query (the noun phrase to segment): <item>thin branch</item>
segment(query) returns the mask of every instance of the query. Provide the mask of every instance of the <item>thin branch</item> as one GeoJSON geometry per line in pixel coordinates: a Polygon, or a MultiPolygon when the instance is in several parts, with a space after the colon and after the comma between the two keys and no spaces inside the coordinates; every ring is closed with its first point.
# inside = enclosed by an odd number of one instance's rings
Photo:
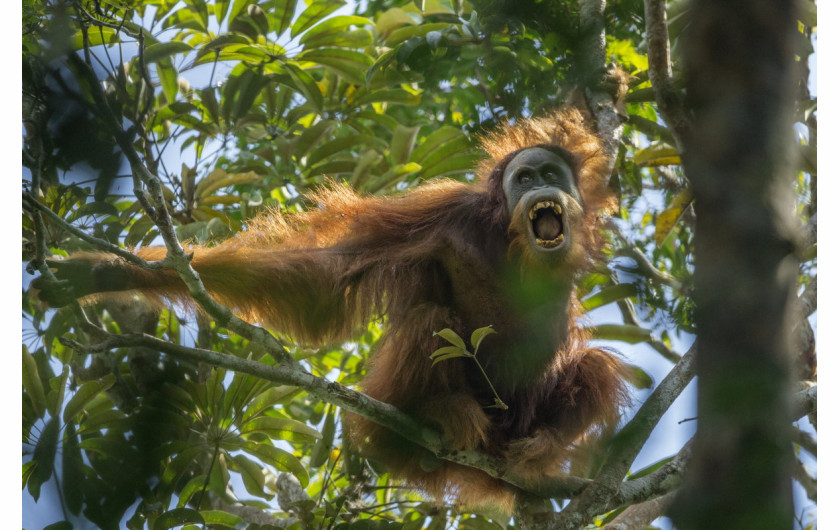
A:
{"type": "Polygon", "coordinates": [[[622,483],[618,493],[613,502],[613,506],[630,505],[649,500],[676,490],[681,484],[690,459],[693,446],[693,439],[688,441],[670,461],[649,475],[622,483]]]}
{"type": "Polygon", "coordinates": [[[686,353],[649,397],[636,414],[614,438],[610,451],[600,473],[581,495],[573,499],[555,518],[553,528],[573,530],[584,526],[596,515],[608,509],[620,490],[621,483],[637,454],[662,416],[695,375],[695,360],[697,347],[695,343],[686,353]]]}
{"type": "Polygon", "coordinates": [[[288,363],[292,363],[291,357],[282,344],[266,330],[239,319],[229,309],[215,301],[208,293],[199,276],[190,264],[192,255],[188,255],[180,245],[163,193],[163,189],[157,176],[151,173],[134,148],[132,130],[138,126],[125,131],[107,103],[101,85],[89,65],[83,62],[76,55],[71,55],[70,60],[87,79],[93,93],[93,103],[100,117],[111,132],[124,156],[128,159],[135,182],[136,195],[149,216],[158,228],[167,249],[167,262],[179,275],[186,285],[191,296],[202,309],[214,318],[218,325],[225,327],[248,339],[259,343],[274,355],[284,357],[288,363]]]}
{"type": "MultiPolygon", "coordinates": [[[[652,334],[646,342],[657,352],[665,358],[673,363],[679,362],[681,356],[671,349],[662,341],[658,339],[652,334]]],[[[632,303],[626,299],[622,299],[617,301],[620,310],[623,316],[625,323],[637,326],[642,327],[641,323],[636,316],[632,303]]]]}
{"type": "MultiPolygon", "coordinates": [[[[306,372],[296,364],[270,366],[255,361],[202,349],[177,345],[148,335],[136,334],[112,335],[99,330],[103,340],[97,344],[85,345],[69,339],[59,339],[63,344],[76,350],[87,353],[102,353],[119,347],[148,347],[180,359],[203,363],[246,374],[279,384],[299,387],[318,399],[362,416],[387,427],[405,438],[430,451],[439,458],[479,469],[492,476],[503,480],[521,489],[533,490],[524,480],[509,472],[503,460],[475,451],[450,451],[444,444],[441,434],[421,424],[392,405],[378,401],[364,394],[306,372]]],[[[568,497],[583,491],[592,481],[576,477],[559,477],[534,494],[568,497]]]]}
{"type": "Polygon", "coordinates": [[[625,267],[616,267],[621,270],[642,275],[648,278],[657,284],[667,286],[680,294],[685,294],[685,286],[673,276],[666,272],[658,270],[639,249],[631,246],[626,246],[615,251],[615,255],[632,258],[636,263],[638,268],[632,269],[625,267]]]}
{"type": "Polygon", "coordinates": [[[675,492],[671,492],[667,494],[629,507],[612,521],[603,526],[603,530],[642,530],[648,527],[649,523],[663,514],[675,497],[675,492]]]}
{"type": "Polygon", "coordinates": [[[170,264],[166,259],[158,261],[152,262],[147,261],[124,249],[105,240],[95,237],[65,221],[48,207],[24,192],[23,197],[23,201],[33,208],[33,215],[44,215],[61,228],[96,248],[96,249],[113,254],[120,257],[133,264],[146,269],[155,270],[170,267],[170,264]]]}
{"type": "Polygon", "coordinates": [[[644,0],[646,29],[645,36],[648,49],[649,69],[649,77],[653,87],[659,113],[673,134],[678,150],[682,153],[685,138],[690,126],[689,122],[685,113],[682,98],[674,87],[671,67],[670,44],[668,30],[665,0],[644,0]]]}

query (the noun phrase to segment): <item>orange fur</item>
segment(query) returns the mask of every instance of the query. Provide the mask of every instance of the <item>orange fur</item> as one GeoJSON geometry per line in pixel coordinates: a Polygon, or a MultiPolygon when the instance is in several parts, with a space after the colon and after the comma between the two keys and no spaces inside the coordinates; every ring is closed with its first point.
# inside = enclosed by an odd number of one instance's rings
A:
{"type": "MultiPolygon", "coordinates": [[[[454,449],[478,449],[506,459],[513,470],[532,484],[567,470],[580,443],[615,424],[624,396],[623,365],[608,353],[588,346],[588,338],[577,323],[580,311],[574,297],[574,280],[599,251],[597,212],[616,207],[607,187],[609,164],[580,111],[565,108],[545,117],[524,121],[490,134],[483,143],[490,157],[478,167],[479,184],[469,185],[447,180],[433,181],[397,197],[361,197],[343,185],[326,187],[308,196],[316,208],[297,214],[270,213],[252,222],[244,232],[214,248],[192,247],[194,266],[211,295],[246,319],[278,330],[306,344],[348,339],[375,315],[388,314],[388,330],[379,343],[361,387],[370,396],[392,404],[441,430],[454,449]],[[558,145],[571,153],[583,204],[566,212],[574,244],[562,262],[542,263],[521,232],[524,211],[507,212],[500,175],[514,151],[538,144],[558,145]],[[432,333],[448,327],[463,337],[488,324],[498,331],[483,342],[478,357],[509,409],[487,408],[494,403],[492,392],[470,359],[451,359],[432,366],[429,355],[444,344],[432,333]]],[[[351,444],[367,456],[383,461],[395,476],[434,496],[453,499],[471,506],[491,504],[505,514],[513,508],[514,492],[502,482],[463,465],[434,460],[434,456],[367,418],[346,414],[345,431],[351,444]]],[[[69,262],[85,264],[94,278],[91,292],[137,290],[149,296],[190,303],[188,292],[174,271],[148,271],[101,252],[72,255],[69,262]]],[[[163,248],[138,249],[138,256],[154,261],[166,255],[163,248]]]]}

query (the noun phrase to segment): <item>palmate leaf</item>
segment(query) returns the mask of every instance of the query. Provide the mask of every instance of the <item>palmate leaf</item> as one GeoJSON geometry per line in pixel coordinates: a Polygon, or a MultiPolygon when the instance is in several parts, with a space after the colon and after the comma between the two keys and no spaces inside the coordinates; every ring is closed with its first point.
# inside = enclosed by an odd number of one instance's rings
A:
{"type": "Polygon", "coordinates": [[[335,410],[332,406],[326,416],[324,422],[323,432],[318,441],[313,448],[310,457],[310,466],[314,468],[320,468],[326,463],[328,459],[333,446],[336,431],[335,410]]]}
{"type": "Polygon", "coordinates": [[[291,37],[293,38],[319,22],[344,5],[343,0],[315,0],[304,10],[291,26],[291,37]]]}
{"type": "Polygon", "coordinates": [[[309,482],[309,475],[305,468],[295,456],[283,450],[266,443],[261,443],[247,442],[242,447],[245,451],[258,458],[264,463],[271,465],[279,471],[285,471],[291,473],[296,477],[303,487],[307,486],[309,482]]]}
{"type": "Polygon", "coordinates": [[[365,74],[373,63],[373,59],[368,55],[358,51],[342,48],[319,48],[306,50],[296,57],[298,62],[309,61],[324,66],[334,72],[340,77],[353,84],[361,85],[365,84],[365,74]]]}
{"type": "MultiPolygon", "coordinates": [[[[322,21],[301,36],[300,41],[306,48],[316,48],[322,46],[331,46],[330,40],[340,35],[347,33],[346,29],[351,26],[365,26],[373,24],[369,19],[358,16],[336,16],[322,21]]],[[[366,32],[370,35],[370,31],[366,32]]]]}
{"type": "Polygon", "coordinates": [[[310,442],[321,439],[322,435],[319,431],[308,426],[304,423],[290,418],[282,418],[267,416],[258,416],[241,425],[239,429],[240,433],[246,435],[252,433],[262,433],[274,439],[282,439],[293,438],[298,439],[303,438],[310,442]]]}
{"type": "Polygon", "coordinates": [[[239,454],[231,457],[234,465],[232,469],[240,474],[244,485],[247,491],[253,495],[265,498],[268,500],[274,496],[266,493],[264,489],[265,483],[265,475],[263,474],[261,466],[244,455],[239,454]]]}
{"type": "Polygon", "coordinates": [[[46,398],[35,359],[29,352],[27,347],[23,344],[22,367],[22,378],[24,393],[29,399],[36,413],[38,418],[43,417],[47,407],[47,403],[46,398]]]}
{"type": "Polygon", "coordinates": [[[195,494],[203,490],[206,479],[206,475],[203,474],[192,477],[181,490],[179,493],[179,498],[177,507],[184,507],[195,494]]]}
{"type": "Polygon", "coordinates": [[[188,524],[204,524],[205,520],[199,512],[190,508],[183,507],[167,511],[160,515],[155,521],[153,528],[155,530],[165,530],[188,524]]]}
{"type": "Polygon", "coordinates": [[[113,374],[108,374],[99,381],[88,381],[80,386],[64,408],[63,415],[63,419],[66,423],[72,421],[75,416],[80,413],[89,402],[100,393],[111,387],[116,382],[116,376],[113,374]]]}

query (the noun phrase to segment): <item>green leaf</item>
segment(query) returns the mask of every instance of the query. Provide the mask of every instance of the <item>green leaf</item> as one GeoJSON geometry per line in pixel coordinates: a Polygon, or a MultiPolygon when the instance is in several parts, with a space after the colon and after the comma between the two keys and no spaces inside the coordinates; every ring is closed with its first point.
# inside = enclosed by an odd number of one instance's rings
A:
{"type": "Polygon", "coordinates": [[[321,439],[315,445],[312,450],[310,458],[310,466],[314,468],[321,468],[327,461],[333,446],[336,429],[335,414],[334,408],[330,407],[329,411],[326,416],[321,439]]]}
{"type": "Polygon", "coordinates": [[[199,61],[208,54],[213,54],[209,61],[215,60],[215,52],[220,52],[232,46],[236,46],[233,50],[238,49],[238,46],[247,45],[251,42],[245,37],[239,34],[227,33],[214,38],[199,49],[193,62],[189,68],[193,67],[208,61],[199,61]]]}
{"type": "Polygon", "coordinates": [[[662,245],[665,240],[684,213],[692,203],[694,196],[691,188],[687,187],[674,197],[666,209],[660,213],[656,220],[656,226],[654,239],[658,245],[662,245]]]}
{"type": "Polygon", "coordinates": [[[190,501],[191,497],[203,489],[206,479],[206,475],[202,474],[194,477],[180,490],[177,507],[184,507],[190,501]]]}
{"type": "Polygon", "coordinates": [[[443,361],[454,358],[468,357],[472,356],[463,352],[459,352],[457,353],[453,353],[446,355],[441,355],[437,357],[433,360],[432,366],[434,366],[440,362],[443,361]]]}
{"type": "Polygon", "coordinates": [[[397,28],[407,25],[417,25],[423,18],[415,14],[410,14],[398,7],[393,7],[381,14],[377,19],[375,28],[378,35],[384,35],[397,28]]]}
{"type": "Polygon", "coordinates": [[[384,90],[377,90],[365,93],[351,102],[360,107],[366,104],[375,103],[386,102],[410,105],[418,105],[421,100],[420,94],[411,93],[403,89],[388,89],[384,90]]]}
{"type": "Polygon", "coordinates": [[[430,358],[434,359],[443,355],[447,355],[450,356],[455,355],[465,357],[470,357],[471,355],[469,352],[457,346],[444,346],[434,351],[430,356],[430,358]]]}
{"type": "Polygon", "coordinates": [[[101,412],[90,414],[83,419],[80,424],[81,428],[79,432],[85,434],[104,429],[114,428],[120,425],[124,420],[126,416],[122,411],[114,409],[110,409],[101,412]]]}
{"type": "Polygon", "coordinates": [[[292,25],[291,30],[292,39],[302,32],[313,26],[344,5],[343,0],[314,0],[299,16],[292,25]]]}
{"type": "Polygon", "coordinates": [[[377,192],[386,189],[408,179],[423,168],[416,163],[410,162],[406,164],[399,164],[393,167],[379,178],[372,184],[367,187],[369,192],[377,192]]]}
{"type": "Polygon", "coordinates": [[[624,363],[630,373],[629,382],[639,389],[643,390],[652,388],[654,383],[653,378],[645,371],[641,367],[628,363],[624,363]]]}
{"type": "Polygon", "coordinates": [[[326,67],[352,84],[365,85],[365,74],[374,62],[369,55],[355,50],[340,48],[320,48],[307,50],[296,56],[298,61],[309,61],[326,67]]]}
{"type": "Polygon", "coordinates": [[[288,75],[276,77],[276,80],[280,83],[303,95],[309,103],[313,106],[315,111],[320,111],[323,107],[323,95],[319,87],[311,75],[299,67],[296,63],[290,62],[285,62],[284,68],[288,75]]]}
{"type": "Polygon", "coordinates": [[[651,142],[649,147],[636,151],[633,158],[634,162],[638,165],[646,167],[668,165],[677,165],[681,164],[679,153],[674,147],[664,142],[651,142]]]}
{"type": "Polygon", "coordinates": [[[61,484],[65,504],[68,510],[75,515],[79,514],[82,508],[84,487],[85,469],[78,443],[78,438],[72,423],[66,427],[62,449],[62,473],[61,484]]]}
{"type": "Polygon", "coordinates": [[[478,328],[472,333],[470,341],[474,352],[477,352],[478,348],[481,343],[488,335],[495,334],[496,332],[492,327],[492,325],[484,327],[478,328]]]}
{"type": "Polygon", "coordinates": [[[175,102],[178,90],[178,82],[177,84],[178,72],[172,62],[171,58],[161,58],[157,64],[156,69],[164,95],[169,103],[175,102]]]}
{"type": "Polygon", "coordinates": [[[632,344],[650,341],[652,337],[651,330],[628,324],[602,324],[587,328],[593,333],[593,338],[601,340],[614,340],[626,342],[632,344]]]}
{"type": "Polygon", "coordinates": [[[30,400],[38,418],[43,418],[47,407],[46,398],[35,359],[29,352],[27,347],[23,344],[22,349],[22,381],[25,394],[30,400]]]}
{"type": "Polygon", "coordinates": [[[309,47],[318,47],[312,42],[320,40],[327,39],[331,36],[342,33],[348,27],[352,25],[361,26],[369,25],[372,23],[367,18],[356,16],[336,16],[325,20],[318,24],[301,36],[300,41],[304,45],[309,44],[309,47]]]}
{"type": "Polygon", "coordinates": [[[143,57],[147,64],[151,64],[155,63],[179,53],[186,53],[193,50],[192,46],[186,43],[178,41],[172,41],[168,42],[158,43],[149,46],[144,50],[143,57]]]}
{"type": "Polygon", "coordinates": [[[603,306],[621,299],[633,297],[637,295],[637,290],[635,285],[630,283],[621,283],[603,288],[596,293],[592,294],[581,301],[584,312],[603,306]]]}
{"type": "Polygon", "coordinates": [[[43,429],[34,450],[33,459],[36,465],[31,473],[27,484],[30,495],[37,501],[40,495],[40,491],[41,485],[51,477],[55,458],[57,450],[60,428],[59,422],[55,418],[51,418],[46,424],[43,429]]]}
{"type": "Polygon", "coordinates": [[[232,8],[228,16],[228,23],[232,22],[242,11],[248,4],[256,3],[255,0],[235,0],[233,4],[232,8]]]}
{"type": "Polygon", "coordinates": [[[130,248],[136,246],[146,235],[151,230],[156,229],[155,223],[150,219],[146,217],[143,217],[132,224],[124,240],[125,245],[130,248]]]}
{"type": "MultiPolygon", "coordinates": [[[[161,481],[166,485],[174,483],[187,469],[195,463],[195,460],[203,450],[202,446],[192,445],[180,451],[180,453],[168,462],[161,477],[161,481]]],[[[81,443],[83,444],[89,440],[86,440],[81,443]]]]}
{"type": "Polygon", "coordinates": [[[154,530],[164,530],[187,524],[205,524],[205,520],[199,512],[190,508],[176,508],[160,515],[155,521],[154,526],[154,530]]]}
{"type": "Polygon", "coordinates": [[[466,346],[464,342],[461,337],[456,334],[451,328],[445,328],[441,330],[433,333],[433,335],[439,336],[451,344],[461,349],[466,351],[466,346]]]}
{"type": "MultiPolygon", "coordinates": [[[[121,41],[119,36],[114,29],[102,27],[94,31],[89,29],[87,31],[88,43],[91,47],[95,46],[115,44],[121,41]]],[[[70,44],[73,50],[81,50],[84,46],[84,35],[82,31],[77,31],[70,40],[70,44]]]]}
{"type": "Polygon", "coordinates": [[[254,398],[249,404],[241,416],[245,423],[267,409],[289,401],[296,395],[302,391],[299,388],[290,386],[274,386],[263,392],[254,398]]]}
{"type": "Polygon", "coordinates": [[[306,156],[309,152],[320,139],[330,133],[337,123],[332,120],[322,120],[305,130],[298,138],[297,146],[294,154],[299,158],[306,156]]]}
{"type": "Polygon", "coordinates": [[[313,166],[320,161],[331,157],[337,153],[361,145],[365,146],[379,144],[382,142],[377,138],[372,136],[360,134],[352,134],[347,136],[342,137],[331,140],[314,149],[307,158],[307,165],[313,166]]]}
{"type": "Polygon", "coordinates": [[[270,25],[271,31],[277,33],[278,35],[283,33],[288,28],[295,11],[297,0],[272,0],[270,14],[270,25]]]}
{"type": "Polygon", "coordinates": [[[392,32],[386,39],[386,45],[390,46],[394,46],[415,37],[424,37],[431,32],[440,31],[453,26],[448,23],[427,23],[423,25],[403,27],[392,32]]]}
{"type": "Polygon", "coordinates": [[[37,462],[35,460],[31,460],[22,464],[22,487],[25,488],[28,481],[37,466],[37,462]]]}
{"type": "Polygon", "coordinates": [[[416,126],[414,127],[407,127],[399,125],[393,133],[390,152],[391,156],[391,160],[393,164],[404,164],[409,161],[414,145],[417,136],[420,128],[416,126]]]}
{"type": "Polygon", "coordinates": [[[320,432],[308,426],[302,422],[288,418],[281,418],[266,416],[259,416],[248,421],[240,427],[240,433],[245,434],[256,432],[261,432],[275,439],[282,438],[283,433],[293,433],[306,436],[314,440],[322,437],[320,432]]]}
{"type": "Polygon", "coordinates": [[[467,154],[469,155],[454,156],[430,166],[424,166],[419,176],[423,179],[445,176],[451,174],[468,172],[472,170],[479,155],[475,154],[467,154]]]}
{"type": "Polygon", "coordinates": [[[292,473],[299,481],[304,488],[309,484],[309,476],[306,470],[299,460],[291,454],[278,448],[268,444],[249,442],[244,445],[243,449],[247,452],[257,457],[262,461],[273,466],[279,471],[284,471],[292,473]]]}
{"type": "Polygon", "coordinates": [[[253,495],[265,497],[267,493],[264,491],[265,481],[265,476],[262,471],[262,467],[245,456],[240,454],[232,457],[236,467],[239,472],[246,490],[253,495]]]}
{"type": "Polygon", "coordinates": [[[380,162],[383,158],[381,154],[375,150],[369,149],[360,156],[353,170],[353,174],[350,180],[351,185],[357,187],[361,185],[362,179],[363,176],[367,175],[369,169],[380,162]]]}
{"type": "Polygon", "coordinates": [[[304,49],[311,49],[329,47],[363,48],[373,43],[373,34],[367,29],[358,29],[329,33],[325,33],[318,37],[309,39],[304,45],[304,49]]]}
{"type": "Polygon", "coordinates": [[[200,513],[204,519],[204,524],[213,524],[225,526],[232,528],[236,528],[240,525],[245,525],[244,520],[238,516],[231,513],[219,510],[202,510],[200,513]]]}
{"type": "MultiPolygon", "coordinates": [[[[469,148],[469,142],[461,130],[451,126],[443,126],[427,136],[426,138],[415,150],[411,160],[417,162],[424,166],[438,161],[438,159],[426,159],[432,155],[448,146],[452,147],[456,146],[461,149],[465,146],[469,148]]],[[[447,151],[442,158],[450,155],[452,151],[447,151]]]]}
{"type": "Polygon", "coordinates": [[[65,365],[62,370],[62,374],[56,377],[50,378],[49,383],[50,389],[46,396],[47,404],[47,409],[50,415],[55,418],[59,416],[59,412],[64,403],[64,397],[67,386],[67,382],[69,375],[69,366],[65,365]]]}
{"type": "Polygon", "coordinates": [[[68,402],[63,412],[63,418],[65,422],[69,422],[95,397],[101,392],[103,392],[112,386],[116,380],[115,374],[108,374],[99,381],[89,381],[81,385],[76,392],[68,402]]]}

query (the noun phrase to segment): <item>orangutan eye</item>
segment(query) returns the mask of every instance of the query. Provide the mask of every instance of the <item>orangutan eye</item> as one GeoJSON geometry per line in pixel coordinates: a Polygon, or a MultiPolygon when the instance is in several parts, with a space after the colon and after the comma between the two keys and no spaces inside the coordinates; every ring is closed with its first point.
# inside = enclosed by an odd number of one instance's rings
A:
{"type": "Polygon", "coordinates": [[[557,180],[557,174],[553,171],[546,171],[544,175],[546,181],[551,182],[553,182],[557,180]]]}
{"type": "Polygon", "coordinates": [[[518,180],[521,185],[530,185],[533,179],[526,171],[526,173],[522,173],[518,176],[518,180]]]}

